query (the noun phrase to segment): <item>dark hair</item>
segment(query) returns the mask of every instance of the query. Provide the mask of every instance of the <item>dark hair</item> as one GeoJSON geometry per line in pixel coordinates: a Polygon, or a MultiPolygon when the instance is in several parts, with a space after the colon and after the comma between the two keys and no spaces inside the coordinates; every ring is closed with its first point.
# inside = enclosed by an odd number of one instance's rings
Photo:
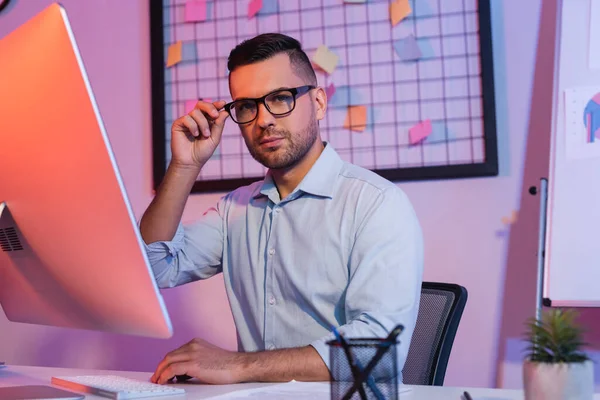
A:
{"type": "Polygon", "coordinates": [[[230,53],[227,66],[230,73],[238,67],[266,60],[280,53],[287,53],[292,67],[296,75],[304,79],[310,84],[317,86],[317,79],[311,63],[307,55],[302,49],[299,41],[289,36],[278,33],[266,33],[244,41],[237,45],[230,53]]]}

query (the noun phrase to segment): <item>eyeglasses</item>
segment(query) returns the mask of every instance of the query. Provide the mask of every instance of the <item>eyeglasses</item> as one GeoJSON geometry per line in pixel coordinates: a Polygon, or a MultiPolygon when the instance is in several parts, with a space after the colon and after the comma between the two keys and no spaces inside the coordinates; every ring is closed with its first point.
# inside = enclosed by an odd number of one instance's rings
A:
{"type": "Polygon", "coordinates": [[[257,117],[259,104],[264,104],[267,110],[274,116],[280,116],[288,114],[294,110],[296,103],[296,98],[315,88],[315,86],[309,85],[298,87],[297,88],[281,89],[271,92],[260,98],[241,99],[228,103],[224,107],[236,124],[245,124],[254,121],[257,117]]]}

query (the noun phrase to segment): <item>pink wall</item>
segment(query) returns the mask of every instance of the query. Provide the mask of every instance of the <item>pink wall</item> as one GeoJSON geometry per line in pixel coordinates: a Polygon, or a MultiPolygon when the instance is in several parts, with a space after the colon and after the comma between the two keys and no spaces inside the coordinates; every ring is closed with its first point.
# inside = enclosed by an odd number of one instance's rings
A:
{"type": "MultiPolygon", "coordinates": [[[[522,321],[534,313],[533,298],[538,199],[522,193],[544,174],[547,163],[546,120],[548,87],[539,89],[539,83],[550,77],[548,68],[535,70],[539,75],[533,80],[538,40],[541,1],[506,0],[501,2],[492,1],[499,145],[501,168],[500,177],[400,184],[412,200],[422,223],[426,241],[425,280],[458,282],[469,289],[469,299],[456,340],[446,378],[446,385],[493,386],[498,384],[506,340],[520,336],[522,321]],[[510,230],[501,224],[501,218],[520,208],[522,212],[517,223],[510,230]],[[543,99],[532,106],[531,99],[534,94],[543,99]],[[533,93],[535,86],[542,92],[533,93]]],[[[71,21],[135,213],[139,217],[151,199],[151,130],[148,5],[146,0],[63,0],[71,21]]],[[[198,336],[230,349],[235,348],[235,333],[221,277],[164,292],[175,330],[174,338],[163,341],[124,336],[11,323],[0,315],[0,359],[16,364],[142,370],[151,371],[166,352],[198,336]]],[[[15,1],[9,12],[0,14],[0,38],[49,4],[49,0],[15,1]]],[[[194,195],[188,202],[184,218],[193,219],[220,195],[194,195]]],[[[546,12],[543,20],[550,21],[546,12]]]]}

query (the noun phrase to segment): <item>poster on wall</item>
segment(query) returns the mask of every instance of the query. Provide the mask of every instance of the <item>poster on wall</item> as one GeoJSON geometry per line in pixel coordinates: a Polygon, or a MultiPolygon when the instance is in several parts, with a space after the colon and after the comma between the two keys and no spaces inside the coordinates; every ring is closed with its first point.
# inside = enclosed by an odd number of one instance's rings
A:
{"type": "Polygon", "coordinates": [[[566,155],[567,159],[579,159],[600,157],[600,86],[589,86],[585,87],[570,88],[565,90],[565,111],[566,115],[565,122],[565,133],[566,155]]]}

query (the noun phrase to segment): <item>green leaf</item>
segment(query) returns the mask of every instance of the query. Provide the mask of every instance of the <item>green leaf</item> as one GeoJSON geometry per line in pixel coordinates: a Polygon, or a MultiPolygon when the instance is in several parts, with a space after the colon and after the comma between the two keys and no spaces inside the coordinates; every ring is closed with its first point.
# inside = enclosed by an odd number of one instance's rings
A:
{"type": "Polygon", "coordinates": [[[543,313],[541,321],[531,318],[527,320],[526,325],[527,328],[526,335],[529,345],[526,350],[526,357],[533,362],[555,363],[562,362],[568,363],[575,362],[583,362],[589,359],[587,355],[582,352],[582,348],[587,344],[582,341],[583,329],[576,324],[576,319],[578,315],[575,310],[554,308],[547,310],[543,313]]]}

